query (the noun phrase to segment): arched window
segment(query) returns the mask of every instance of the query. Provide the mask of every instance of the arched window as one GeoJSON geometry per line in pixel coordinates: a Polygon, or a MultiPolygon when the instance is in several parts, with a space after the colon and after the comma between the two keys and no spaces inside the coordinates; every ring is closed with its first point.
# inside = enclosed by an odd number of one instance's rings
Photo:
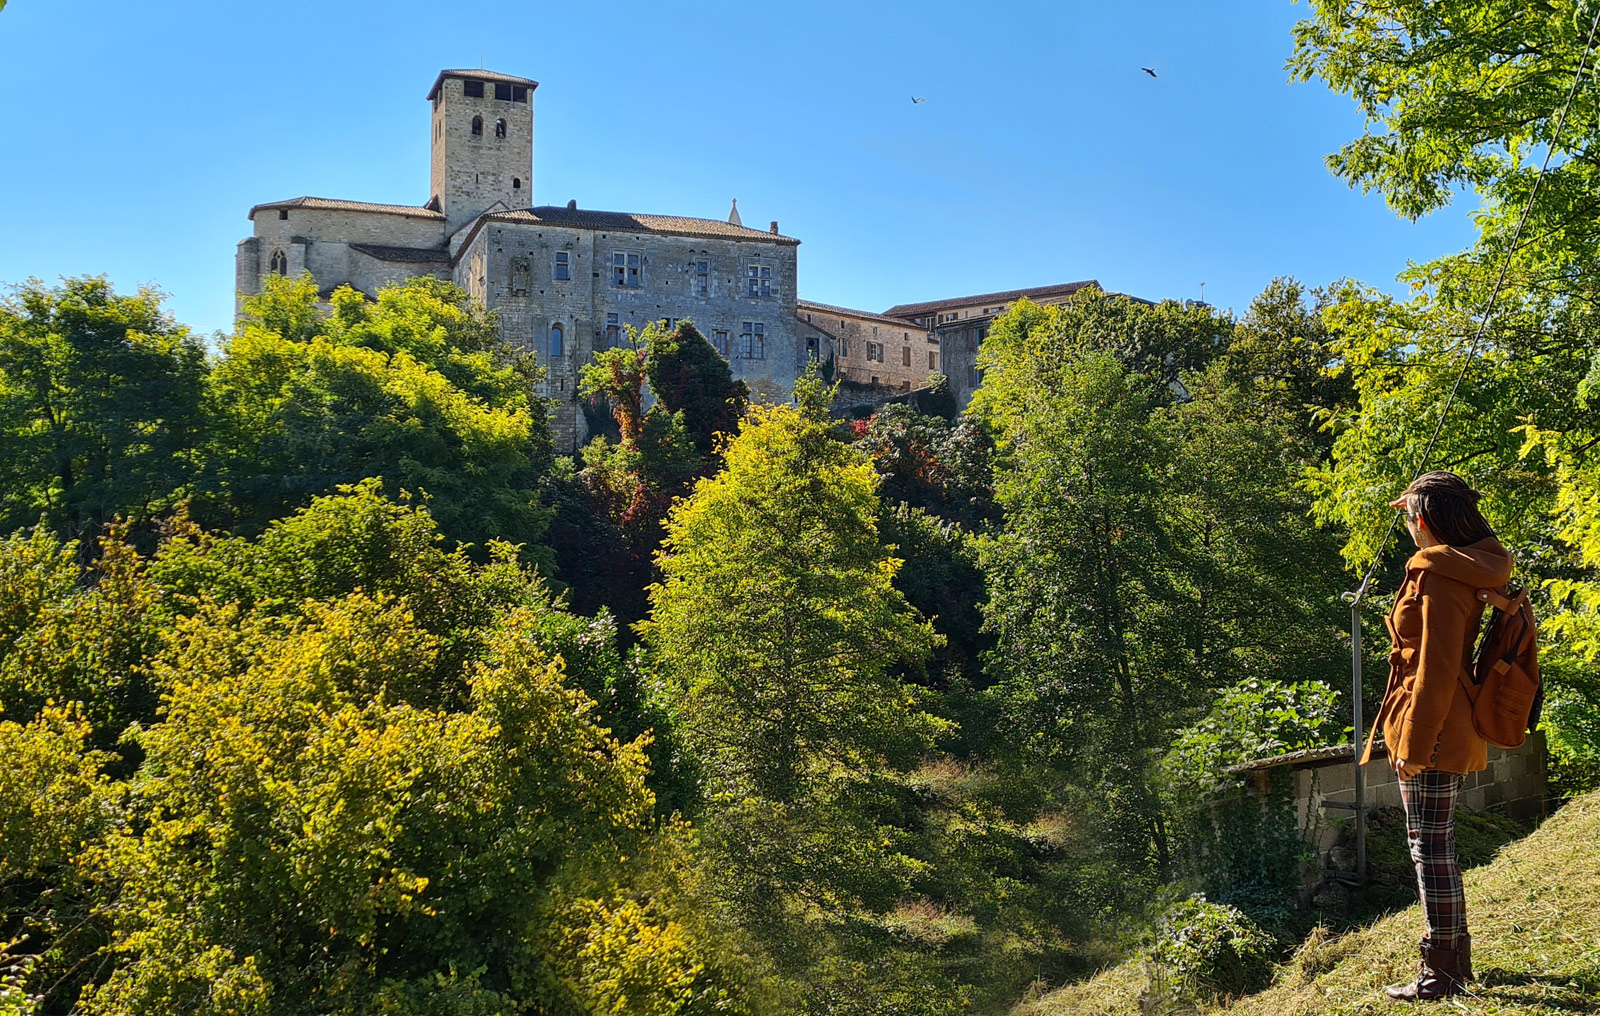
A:
{"type": "Polygon", "coordinates": [[[521,190],[521,181],[519,177],[513,177],[513,189],[521,190]]]}
{"type": "Polygon", "coordinates": [[[471,133],[475,136],[481,136],[483,133],[483,121],[481,116],[475,115],[471,122],[471,133]]]}
{"type": "Polygon", "coordinates": [[[495,136],[498,138],[505,138],[507,135],[507,127],[506,122],[503,118],[496,120],[495,127],[495,136]]]}
{"type": "Polygon", "coordinates": [[[550,328],[549,345],[549,356],[552,358],[564,355],[564,336],[563,329],[560,323],[556,323],[550,328]]]}
{"type": "Polygon", "coordinates": [[[269,271],[274,274],[287,276],[288,260],[286,254],[281,250],[274,250],[269,259],[269,271]]]}

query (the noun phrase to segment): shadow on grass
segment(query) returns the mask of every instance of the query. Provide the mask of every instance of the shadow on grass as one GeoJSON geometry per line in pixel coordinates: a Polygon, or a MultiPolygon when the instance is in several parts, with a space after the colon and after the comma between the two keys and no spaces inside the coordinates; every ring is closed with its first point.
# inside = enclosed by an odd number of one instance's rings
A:
{"type": "Polygon", "coordinates": [[[1480,972],[1471,994],[1478,999],[1493,1000],[1525,1006],[1535,1002],[1541,1010],[1577,1013],[1600,1013],[1600,979],[1588,974],[1567,975],[1559,971],[1533,972],[1486,968],[1480,972]]]}

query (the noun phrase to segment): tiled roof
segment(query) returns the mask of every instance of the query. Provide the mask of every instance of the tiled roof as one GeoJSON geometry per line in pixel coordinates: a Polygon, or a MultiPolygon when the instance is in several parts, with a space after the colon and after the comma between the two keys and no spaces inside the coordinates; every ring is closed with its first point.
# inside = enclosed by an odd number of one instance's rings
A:
{"type": "Polygon", "coordinates": [[[1098,282],[1094,280],[1076,282],[918,303],[896,305],[883,312],[888,317],[915,317],[938,311],[987,304],[1006,304],[1022,298],[1035,299],[1070,295],[1088,286],[1100,288],[1098,282]]]}
{"type": "Polygon", "coordinates": [[[531,89],[538,88],[538,82],[530,79],[481,69],[447,69],[440,72],[425,98],[432,101],[441,84],[447,78],[469,79],[526,86],[531,89]]]}
{"type": "Polygon", "coordinates": [[[264,209],[300,208],[396,214],[422,218],[444,220],[444,215],[440,212],[419,206],[384,204],[304,196],[288,200],[259,204],[251,208],[248,217],[253,220],[255,213],[264,209]]]}
{"type": "Polygon", "coordinates": [[[883,323],[904,329],[915,330],[923,330],[921,326],[905,319],[892,317],[874,312],[857,310],[802,299],[797,301],[797,307],[803,316],[805,311],[820,312],[826,315],[850,317],[883,323]]]}
{"type": "Polygon", "coordinates": [[[540,224],[628,233],[652,233],[799,245],[799,240],[765,231],[732,225],[723,220],[567,208],[562,206],[542,206],[533,208],[489,214],[483,218],[503,222],[540,224]]]}
{"type": "Polygon", "coordinates": [[[383,261],[424,263],[433,262],[447,263],[451,261],[451,256],[448,250],[441,248],[418,248],[373,244],[351,243],[350,248],[383,261]]]}

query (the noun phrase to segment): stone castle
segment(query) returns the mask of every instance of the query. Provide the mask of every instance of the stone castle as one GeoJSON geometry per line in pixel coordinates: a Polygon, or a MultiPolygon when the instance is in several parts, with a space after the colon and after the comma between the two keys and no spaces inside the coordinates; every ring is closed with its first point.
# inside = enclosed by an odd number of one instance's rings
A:
{"type": "Polygon", "coordinates": [[[809,358],[835,362],[841,378],[903,392],[919,386],[933,373],[947,373],[963,405],[980,380],[973,361],[986,322],[1020,296],[1053,303],[1090,282],[898,306],[881,315],[797,300],[797,239],[741,225],[736,204],[728,220],[591,210],[576,206],[532,206],[533,102],[537,81],[485,70],[444,70],[425,96],[432,105],[430,198],[418,207],[305,196],[260,204],[249,211],[254,230],[236,249],[236,289],[241,299],[260,291],[267,275],[310,273],[324,296],[347,284],[373,298],[383,286],[421,275],[452,281],[499,314],[504,339],[533,352],[548,372],[546,394],[558,404],[551,418],[557,449],[570,452],[588,438],[589,425],[576,391],[578,372],[595,351],[627,342],[627,328],[690,317],[759,400],[787,401],[809,358]]]}

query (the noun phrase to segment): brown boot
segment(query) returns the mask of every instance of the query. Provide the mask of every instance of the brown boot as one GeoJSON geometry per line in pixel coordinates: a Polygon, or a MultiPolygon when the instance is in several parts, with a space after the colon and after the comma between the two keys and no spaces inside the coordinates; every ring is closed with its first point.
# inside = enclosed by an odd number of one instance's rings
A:
{"type": "Polygon", "coordinates": [[[1390,999],[1401,1001],[1433,1000],[1461,994],[1465,992],[1461,949],[1438,949],[1423,945],[1421,949],[1422,958],[1418,979],[1408,985],[1387,987],[1384,992],[1390,999]]]}

